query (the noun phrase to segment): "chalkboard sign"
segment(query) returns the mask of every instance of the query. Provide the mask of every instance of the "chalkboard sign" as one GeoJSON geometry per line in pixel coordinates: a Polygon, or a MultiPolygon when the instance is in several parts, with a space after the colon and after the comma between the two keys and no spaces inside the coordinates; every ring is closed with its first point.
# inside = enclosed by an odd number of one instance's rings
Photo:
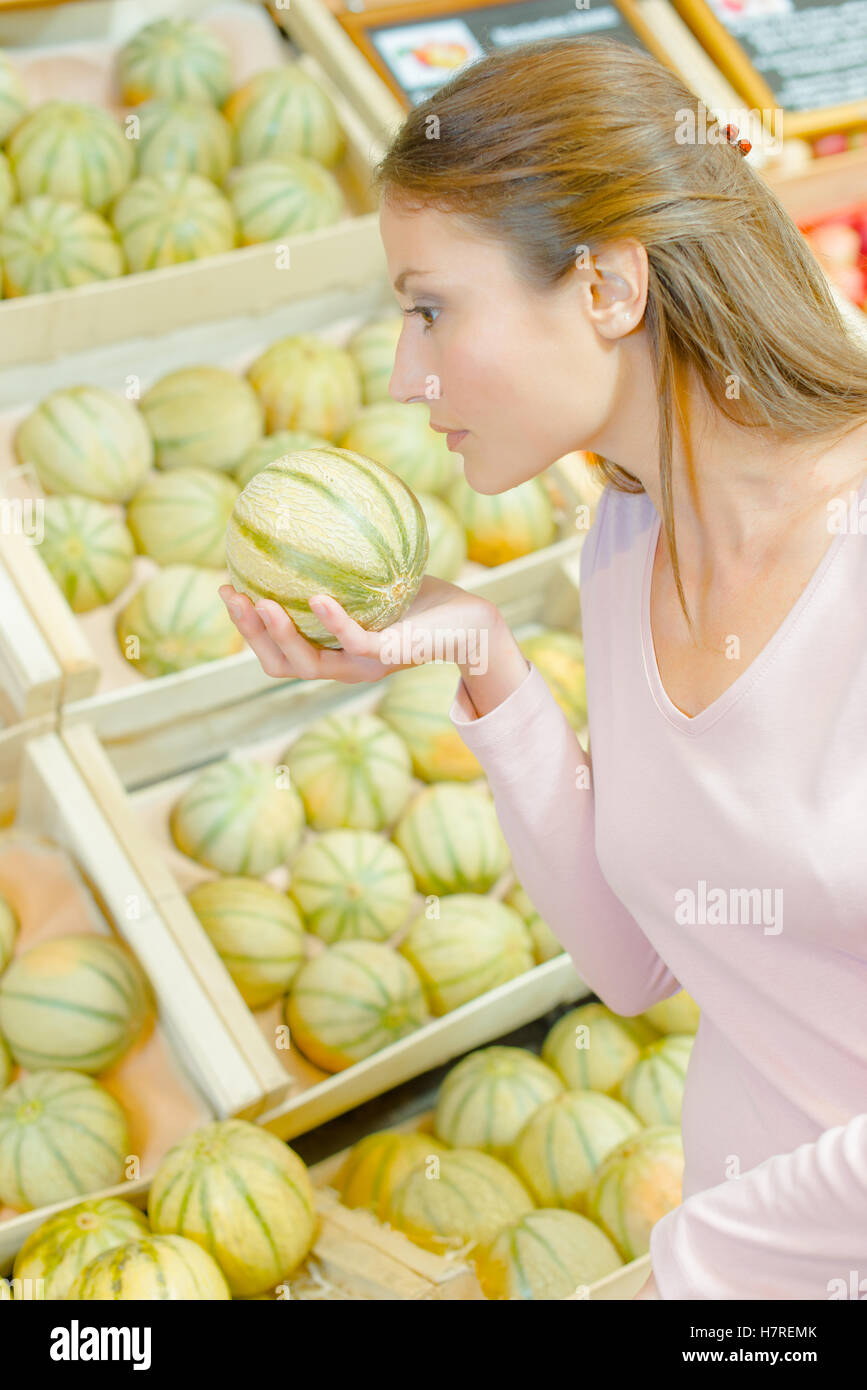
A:
{"type": "Polygon", "coordinates": [[[752,109],[782,112],[782,136],[816,136],[867,125],[867,0],[671,0],[677,10],[703,44],[719,68],[752,109]]]}
{"type": "Polygon", "coordinates": [[[468,8],[464,0],[435,0],[340,15],[340,21],[393,93],[407,109],[420,103],[465,65],[495,51],[544,39],[607,35],[644,50],[673,68],[671,59],[640,13],[635,0],[597,0],[580,9],[573,0],[482,0],[468,8]]]}

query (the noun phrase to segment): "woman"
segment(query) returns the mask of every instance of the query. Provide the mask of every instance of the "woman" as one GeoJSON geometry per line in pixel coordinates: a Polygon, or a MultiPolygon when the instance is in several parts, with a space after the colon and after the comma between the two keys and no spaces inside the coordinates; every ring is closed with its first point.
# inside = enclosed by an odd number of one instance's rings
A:
{"type": "MultiPolygon", "coordinates": [[[[615,1012],[632,1016],[685,987],[703,1010],[683,1099],[684,1199],[651,1233],[652,1278],[638,1296],[672,1299],[816,1299],[865,1296],[867,1281],[867,350],[849,338],[818,266],[794,225],[733,143],[684,144],[675,135],[696,99],[668,69],[611,39],[540,43],[473,63],[410,114],[377,172],[388,265],[406,316],[389,390],[397,400],[428,399],[433,427],[450,431],[472,488],[489,495],[518,485],[572,449],[592,452],[608,483],[580,558],[591,760],[495,608],[453,585],[427,578],[399,629],[486,628],[488,670],[464,667],[449,716],[487,774],[518,878],[591,987],[615,1012]]],[[[321,613],[343,650],[314,649],[273,601],[256,604],[225,588],[238,625],[270,675],[374,682],[397,668],[377,658],[396,629],[366,633],[332,600],[321,613]]]]}

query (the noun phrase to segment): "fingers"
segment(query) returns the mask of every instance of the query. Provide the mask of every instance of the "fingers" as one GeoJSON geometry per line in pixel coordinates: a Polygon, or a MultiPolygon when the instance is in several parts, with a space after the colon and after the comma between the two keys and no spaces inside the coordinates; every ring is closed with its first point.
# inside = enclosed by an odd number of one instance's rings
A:
{"type": "Polygon", "coordinates": [[[344,653],[350,656],[378,657],[381,639],[379,632],[370,632],[359,625],[336,600],[327,595],[313,595],[310,600],[310,608],[323,625],[337,638],[344,653]]]}
{"type": "Polygon", "coordinates": [[[285,655],[270,636],[259,614],[248,597],[238,593],[229,585],[224,585],[217,590],[226,605],[232,620],[258,658],[264,672],[273,677],[289,677],[295,674],[285,655]]]}

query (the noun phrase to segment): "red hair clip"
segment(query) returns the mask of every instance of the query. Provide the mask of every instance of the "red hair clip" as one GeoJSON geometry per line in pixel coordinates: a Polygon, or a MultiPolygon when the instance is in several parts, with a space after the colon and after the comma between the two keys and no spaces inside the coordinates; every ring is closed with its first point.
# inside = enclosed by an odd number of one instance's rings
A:
{"type": "Polygon", "coordinates": [[[732,124],[727,124],[724,129],[727,141],[731,144],[737,147],[744,156],[748,154],[752,147],[751,142],[747,138],[739,139],[739,133],[738,128],[732,124]]]}

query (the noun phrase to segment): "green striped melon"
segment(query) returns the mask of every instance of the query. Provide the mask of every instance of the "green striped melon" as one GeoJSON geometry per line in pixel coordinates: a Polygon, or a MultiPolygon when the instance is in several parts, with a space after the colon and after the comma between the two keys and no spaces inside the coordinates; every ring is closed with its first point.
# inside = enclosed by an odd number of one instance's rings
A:
{"type": "Polygon", "coordinates": [[[447,488],[455,477],[457,465],[456,456],[448,449],[445,436],[430,429],[428,407],[422,402],[402,403],[391,401],[373,404],[362,408],[340,440],[342,447],[372,458],[398,475],[414,491],[437,493],[447,488]]]}
{"type": "Polygon", "coordinates": [[[43,501],[44,534],[40,549],[43,560],[74,612],[85,612],[112,601],[132,579],[135,545],[129,529],[110,507],[103,503],[79,496],[50,496],[43,501]]]}
{"type": "Polygon", "coordinates": [[[649,1044],[619,1083],[617,1095],[640,1119],[645,1125],[680,1125],[683,1094],[689,1061],[694,1041],[694,1036],[672,1033],[649,1044]]]}
{"type": "Polygon", "coordinates": [[[587,706],[583,643],[579,634],[563,630],[550,629],[523,640],[519,643],[522,653],[537,667],[574,730],[582,730],[587,722],[587,706]]]}
{"type": "Polygon", "coordinates": [[[90,1077],[74,1070],[39,1070],[11,1084],[0,1096],[0,1202],[24,1211],[59,1202],[120,1183],[130,1142],[125,1113],[115,1098],[90,1077]]]}
{"type": "Polygon", "coordinates": [[[263,243],[337,223],[345,210],[345,201],[341,188],[333,174],[322,165],[300,154],[282,159],[259,160],[235,169],[227,180],[226,189],[237,220],[240,242],[245,245],[263,243]]]}
{"type": "Polygon", "coordinates": [[[384,1130],[367,1135],[353,1146],[334,1181],[343,1204],[350,1208],[370,1209],[382,1223],[388,1219],[388,1209],[393,1191],[408,1173],[421,1164],[426,1164],[430,1157],[447,1152],[447,1146],[432,1134],[416,1132],[403,1133],[392,1130],[384,1130]]]}
{"type": "Polygon", "coordinates": [[[234,91],[225,104],[224,113],[231,123],[235,133],[237,163],[244,165],[264,159],[282,159],[288,156],[304,155],[329,168],[337,164],[345,150],[346,140],[333,102],[322,86],[297,63],[286,63],[279,67],[260,72],[234,91]]]}
{"type": "Polygon", "coordinates": [[[449,1071],[438,1092],[433,1123],[436,1135],[452,1147],[481,1149],[505,1160],[510,1148],[524,1127],[541,1106],[563,1092],[563,1083],[557,1074],[527,1048],[496,1045],[471,1052],[449,1071]]]}
{"type": "Polygon", "coordinates": [[[625,1140],[609,1153],[597,1170],[587,1193],[587,1216],[601,1226],[613,1241],[627,1262],[649,1252],[650,1234],[657,1221],[681,1203],[684,1161],[680,1127],[659,1125],[648,1128],[625,1140]]]}
{"type": "Polygon", "coordinates": [[[10,1082],[14,1065],[11,1054],[5,1041],[0,1034],[0,1093],[4,1090],[10,1082]]]}
{"type": "Polygon", "coordinates": [[[224,562],[225,532],[239,489],[232,479],[209,468],[181,467],[152,475],[136,493],[127,506],[127,524],[138,549],[161,565],[183,563],[209,568],[221,568],[224,562]]]}
{"type": "Polygon", "coordinates": [[[282,430],[263,437],[250,447],[234,470],[233,476],[241,489],[261,470],[284,455],[296,452],[330,447],[328,439],[306,431],[282,430]]]}
{"type": "Polygon", "coordinates": [[[518,1135],[505,1159],[523,1180],[540,1207],[563,1207],[578,1212],[584,1212],[586,1193],[596,1170],[607,1155],[625,1139],[637,1133],[641,1126],[634,1113],[625,1105],[605,1094],[587,1090],[564,1092],[537,1108],[518,1135]]]}
{"type": "Polygon", "coordinates": [[[245,646],[244,640],[231,620],[218,592],[222,572],[184,565],[170,565],[146,580],[117,615],[115,631],[122,654],[145,678],[158,677],[235,654],[245,646]]]}
{"type": "Polygon", "coordinates": [[[358,369],[361,380],[363,402],[367,405],[390,400],[388,386],[394,370],[396,350],[404,322],[403,314],[393,314],[372,320],[362,325],[350,338],[346,346],[358,369]]]}
{"type": "Polygon", "coordinates": [[[25,115],[28,107],[28,97],[26,85],[19,69],[6,52],[0,52],[0,142],[6,142],[25,115]]]}
{"type": "Polygon", "coordinates": [[[250,759],[226,758],[209,766],[196,775],[170,810],[170,832],[181,853],[222,874],[256,878],[287,862],[300,843],[304,827],[304,809],[296,788],[284,773],[267,764],[250,759]]]}
{"type": "Polygon", "coordinates": [[[17,198],[18,192],[16,183],[8,157],[0,151],[0,217],[4,217],[17,198]]]}
{"type": "Polygon", "coordinates": [[[638,1059],[642,1048],[656,1037],[655,1030],[641,1020],[619,1016],[600,1003],[590,1002],[570,1011],[561,1017],[546,1036],[542,1048],[542,1058],[557,1071],[570,1089],[589,1089],[613,1094],[623,1076],[638,1059]]]}
{"type": "Polygon", "coordinates": [[[147,390],[141,400],[141,412],[154,440],[157,466],[162,469],[198,467],[230,472],[250,448],[261,439],[264,421],[262,408],[254,392],[245,380],[227,369],[209,366],[179,369],[163,376],[147,390]]]}
{"type": "Polygon", "coordinates": [[[359,1062],[415,1031],[429,1020],[421,982],[409,962],[386,944],[365,940],[337,942],[306,962],[295,976],[286,1001],[285,1016],[292,1042],[309,1060],[324,1071],[337,1072],[359,1062]]]}
{"type": "Polygon", "coordinates": [[[518,914],[494,899],[475,894],[454,894],[437,900],[438,916],[429,918],[424,912],[415,919],[400,949],[422,979],[430,1008],[435,1015],[440,1016],[531,969],[534,964],[529,935],[518,914]]]}
{"type": "Polygon", "coordinates": [[[46,492],[89,497],[102,502],[124,502],[133,495],[153,466],[153,445],[139,411],[125,399],[99,387],[82,386],[58,390],[45,397],[17,428],[14,441],[15,454],[21,465],[33,465],[46,492]]]}
{"type": "Polygon", "coordinates": [[[98,1198],[84,1201],[57,1212],[29,1235],[16,1256],[13,1273],[16,1279],[43,1280],[43,1297],[47,1302],[68,1298],[70,1287],[81,1270],[103,1252],[148,1234],[149,1228],[145,1214],[129,1203],[118,1198],[98,1198]]]}
{"type": "Polygon", "coordinates": [[[409,750],[415,775],[426,782],[451,781],[459,782],[472,781],[485,776],[476,757],[467,747],[449,717],[449,711],[455,698],[460,680],[460,670],[454,663],[431,661],[392,673],[385,683],[385,693],[376,706],[376,712],[403,741],[409,750]]]}
{"type": "Polygon", "coordinates": [[[467,561],[467,539],[462,524],[445,502],[432,494],[421,491],[416,494],[425,516],[429,537],[429,556],[426,573],[450,582],[454,581],[462,571],[467,561]]]}
{"type": "Polygon", "coordinates": [[[256,359],[248,369],[247,376],[263,403],[266,414],[266,427],[269,432],[285,429],[309,431],[333,441],[343,434],[361,406],[361,383],[355,362],[346,350],[328,343],[311,333],[299,333],[278,340],[256,359]]]}
{"type": "Polygon", "coordinates": [[[484,893],[493,886],[510,865],[509,850],[498,821],[492,799],[485,788],[444,781],[417,792],[394,829],[394,840],[405,853],[421,892],[428,894],[484,893]]]}
{"type": "Polygon", "coordinates": [[[114,116],[93,103],[53,100],[41,104],[16,127],[6,146],[22,199],[45,194],[60,200],[81,204],[100,212],[126,188],[133,174],[134,158],[132,146],[114,116]]]}
{"type": "Polygon", "coordinates": [[[298,852],[291,864],[290,894],[301,913],[307,930],[329,944],[336,941],[362,939],[384,942],[404,924],[415,902],[415,884],[406,859],[396,845],[374,831],[338,828],[313,836],[298,852]]]}
{"type": "Polygon", "coordinates": [[[270,1290],[296,1268],[311,1250],[317,1231],[314,1192],[305,1164],[289,1146],[260,1126],[244,1121],[231,1119],[207,1125],[169,1150],[158,1166],[149,1189],[148,1212],[154,1233],[183,1235],[208,1252],[219,1264],[234,1296],[246,1296],[270,1290]]]}
{"type": "Polygon", "coordinates": [[[152,97],[192,100],[221,105],[231,90],[232,76],[231,55],[222,40],[206,26],[185,18],[161,18],[138,30],[119,50],[117,61],[117,75],[124,104],[136,105],[152,97]]]}
{"type": "Polygon", "coordinates": [[[423,513],[414,496],[397,477],[373,462],[349,451],[328,447],[284,455],[255,474],[237,500],[226,532],[226,561],[234,587],[255,601],[269,597],[283,606],[302,635],[319,647],[339,648],[340,642],[310,610],[309,598],[318,593],[330,594],[366,630],[379,631],[397,622],[411,604],[421,584],[428,553],[428,539],[423,513]]]}
{"type": "Polygon", "coordinates": [[[231,127],[222,115],[210,104],[197,100],[155,98],[144,103],[136,114],[140,123],[137,138],[134,142],[137,160],[137,170],[140,175],[152,175],[172,170],[201,175],[220,185],[231,169],[233,156],[231,127]]]}
{"type": "Polygon", "coordinates": [[[131,271],[136,272],[192,261],[232,250],[236,243],[236,225],[233,211],[225,195],[208,179],[198,174],[173,169],[158,173],[142,175],[135,179],[113,204],[111,218],[131,271]]]}
{"type": "Polygon", "coordinates": [[[516,883],[503,898],[504,902],[518,911],[528,926],[531,934],[536,961],[540,964],[564,952],[564,948],[549,926],[539,915],[526,892],[520,884],[516,883]]]}
{"type": "Polygon", "coordinates": [[[695,1034],[698,1029],[700,1014],[699,1006],[686,990],[682,989],[675,994],[659,1002],[643,1012],[642,1017],[661,1033],[695,1034]]]}
{"type": "Polygon", "coordinates": [[[540,1209],[529,1213],[503,1228],[491,1242],[475,1254],[474,1263],[478,1279],[487,1298],[493,1300],[563,1300],[580,1289],[586,1289],[624,1264],[614,1245],[600,1228],[580,1214],[560,1209],[540,1209]]]}
{"type": "Polygon", "coordinates": [[[304,926],[297,910],[285,895],[267,883],[245,877],[224,877],[199,883],[187,894],[190,904],[219,954],[244,1000],[252,1008],[264,1007],[285,993],[305,958],[304,926]]]}
{"type": "Polygon", "coordinates": [[[57,290],[121,276],[125,270],[124,256],[114,229],[98,214],[84,207],[43,195],[15,205],[7,212],[0,226],[0,260],[3,272],[3,293],[7,298],[57,290]]]}
{"type": "Polygon", "coordinates": [[[145,1236],[105,1250],[82,1269],[71,1285],[66,1297],[69,1301],[139,1301],[170,1300],[229,1301],[231,1296],[225,1277],[214,1259],[191,1240],[170,1236],[145,1236]]]}
{"type": "Polygon", "coordinates": [[[4,895],[0,894],[0,976],[4,972],[12,958],[19,929],[18,916],[4,895]]]}
{"type": "Polygon", "coordinates": [[[317,831],[341,828],[360,830],[380,830],[392,825],[408,802],[413,786],[409,752],[400,738],[377,715],[366,714],[336,714],[317,719],[284,753],[280,762],[287,766],[292,781],[302,798],[308,823],[317,831]]]}
{"type": "Polygon", "coordinates": [[[548,492],[537,476],[498,494],[488,495],[475,492],[461,473],[446,491],[445,499],[464,525],[467,535],[469,560],[489,566],[496,566],[545,547],[557,539],[553,508],[548,492]]]}
{"type": "Polygon", "coordinates": [[[515,1174],[501,1161],[489,1154],[469,1149],[454,1149],[440,1156],[438,1162],[414,1167],[395,1188],[388,1206],[388,1222],[415,1243],[436,1253],[490,1242],[502,1228],[534,1208],[530,1195],[515,1174]]]}
{"type": "Polygon", "coordinates": [[[16,957],[0,981],[0,1028],[17,1063],[30,1070],[67,1067],[81,1072],[98,1073],[116,1063],[128,1050],[142,1030],[153,1004],[147,981],[134,957],[113,939],[92,934],[68,934],[39,943],[16,957]]]}

